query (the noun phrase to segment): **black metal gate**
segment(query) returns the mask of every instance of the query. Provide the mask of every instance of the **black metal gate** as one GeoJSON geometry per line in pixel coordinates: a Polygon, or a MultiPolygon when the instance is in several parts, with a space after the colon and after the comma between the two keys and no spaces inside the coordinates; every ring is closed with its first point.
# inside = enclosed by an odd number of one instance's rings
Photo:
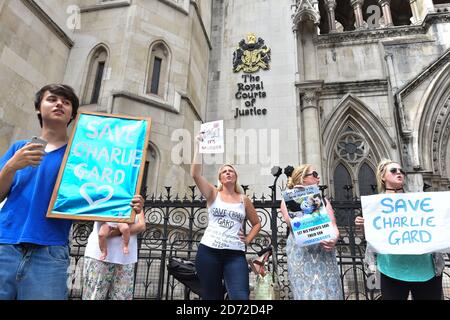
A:
{"type": "MultiPolygon", "coordinates": [[[[170,187],[166,187],[165,194],[158,197],[147,198],[145,204],[147,230],[139,236],[138,262],[135,269],[134,299],[194,299],[199,297],[190,293],[184,286],[167,274],[166,266],[170,255],[180,256],[193,260],[197,251],[197,247],[207,223],[206,201],[196,193],[196,188],[191,185],[189,194],[182,197],[173,194],[170,187]]],[[[340,239],[336,247],[337,258],[340,269],[344,294],[343,299],[378,299],[380,294],[374,275],[369,274],[363,262],[365,247],[365,241],[361,232],[355,229],[354,222],[356,215],[360,214],[360,203],[356,198],[349,201],[331,201],[340,231],[340,239]]],[[[286,224],[279,213],[280,201],[276,199],[276,178],[269,194],[257,198],[254,194],[251,198],[261,221],[262,228],[260,233],[247,248],[247,256],[252,256],[261,249],[269,245],[273,246],[282,288],[281,299],[292,299],[288,281],[285,249],[287,236],[286,224]]],[[[71,265],[69,285],[71,299],[81,298],[82,283],[81,278],[84,249],[93,223],[74,223],[71,245],[71,265]]],[[[448,274],[445,274],[444,287],[450,287],[448,274]]]]}

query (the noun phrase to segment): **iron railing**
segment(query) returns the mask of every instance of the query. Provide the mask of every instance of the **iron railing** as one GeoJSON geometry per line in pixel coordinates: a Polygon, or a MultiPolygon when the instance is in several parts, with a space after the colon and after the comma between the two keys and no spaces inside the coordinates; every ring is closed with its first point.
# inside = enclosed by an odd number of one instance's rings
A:
{"type": "MultiPolygon", "coordinates": [[[[134,299],[194,299],[199,297],[189,293],[184,286],[168,275],[166,267],[170,255],[175,255],[194,260],[198,245],[207,223],[206,201],[196,194],[196,188],[192,186],[189,194],[181,198],[177,194],[173,195],[170,187],[166,187],[165,194],[158,197],[147,198],[145,203],[146,231],[139,235],[139,243],[138,262],[135,269],[134,299]]],[[[343,299],[359,300],[378,299],[380,295],[374,276],[370,274],[363,262],[366,244],[362,232],[355,230],[354,219],[361,211],[360,203],[357,198],[347,201],[331,201],[340,231],[340,239],[336,247],[336,256],[340,270],[343,289],[343,299]]],[[[285,250],[287,235],[287,227],[279,211],[280,201],[276,199],[275,190],[276,180],[271,188],[271,195],[258,197],[254,195],[251,198],[261,221],[262,228],[260,233],[247,248],[247,256],[253,256],[258,251],[269,245],[273,246],[282,290],[281,299],[291,299],[292,295],[289,288],[285,250]]],[[[85,246],[92,227],[92,223],[78,222],[73,227],[71,245],[71,272],[69,280],[70,298],[80,300],[82,288],[82,265],[85,246]]],[[[444,275],[444,297],[450,299],[450,270],[447,265],[444,275]]],[[[248,222],[246,228],[250,227],[248,222]]],[[[247,187],[243,186],[247,192],[247,187]]]]}

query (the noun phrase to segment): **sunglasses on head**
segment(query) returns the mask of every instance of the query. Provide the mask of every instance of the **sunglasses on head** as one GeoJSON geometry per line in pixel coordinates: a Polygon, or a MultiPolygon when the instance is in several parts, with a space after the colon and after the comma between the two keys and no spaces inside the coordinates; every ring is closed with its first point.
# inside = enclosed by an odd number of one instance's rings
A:
{"type": "Polygon", "coordinates": [[[311,176],[311,174],[314,178],[318,178],[319,176],[318,172],[316,171],[312,171],[312,173],[306,174],[305,173],[304,177],[311,176]]]}
{"type": "Polygon", "coordinates": [[[401,168],[392,168],[389,170],[392,174],[396,174],[397,172],[403,175],[405,175],[405,171],[401,168]]]}

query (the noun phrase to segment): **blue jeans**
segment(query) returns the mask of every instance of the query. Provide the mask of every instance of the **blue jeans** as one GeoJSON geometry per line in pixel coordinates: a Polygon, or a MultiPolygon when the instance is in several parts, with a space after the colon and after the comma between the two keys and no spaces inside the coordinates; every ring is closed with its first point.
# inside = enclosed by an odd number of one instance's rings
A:
{"type": "Polygon", "coordinates": [[[200,243],[196,258],[196,268],[201,284],[201,295],[203,300],[223,300],[224,294],[222,279],[224,280],[227,292],[230,300],[249,300],[249,272],[244,251],[221,249],[213,249],[200,243]]]}
{"type": "Polygon", "coordinates": [[[16,245],[0,244],[0,300],[65,300],[68,298],[67,279],[67,273],[69,265],[69,250],[68,246],[42,246],[31,244],[20,244],[16,245]]]}

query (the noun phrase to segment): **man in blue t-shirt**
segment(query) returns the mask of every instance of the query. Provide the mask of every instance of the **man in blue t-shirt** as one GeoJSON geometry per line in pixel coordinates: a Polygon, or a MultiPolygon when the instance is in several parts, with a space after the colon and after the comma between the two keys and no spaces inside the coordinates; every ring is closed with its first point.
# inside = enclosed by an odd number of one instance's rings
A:
{"type": "Polygon", "coordinates": [[[41,127],[40,138],[48,142],[44,149],[43,144],[26,141],[16,141],[0,159],[0,203],[7,199],[0,211],[0,299],[67,299],[67,271],[69,264],[69,251],[68,242],[71,220],[52,219],[46,218],[46,213],[68,141],[67,127],[77,113],[79,100],[71,87],[59,83],[45,86],[35,94],[35,108],[41,127]]]}

